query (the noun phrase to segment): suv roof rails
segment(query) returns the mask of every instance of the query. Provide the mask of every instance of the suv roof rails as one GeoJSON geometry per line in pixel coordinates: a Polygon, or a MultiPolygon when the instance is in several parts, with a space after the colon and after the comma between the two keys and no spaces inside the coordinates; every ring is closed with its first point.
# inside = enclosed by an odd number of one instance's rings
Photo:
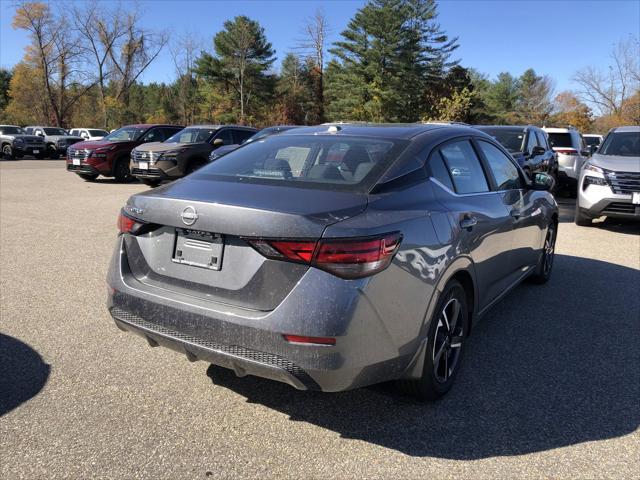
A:
{"type": "Polygon", "coordinates": [[[463,122],[457,121],[435,120],[433,121],[423,121],[415,122],[421,124],[442,125],[452,125],[467,126],[471,126],[470,124],[463,122]]]}

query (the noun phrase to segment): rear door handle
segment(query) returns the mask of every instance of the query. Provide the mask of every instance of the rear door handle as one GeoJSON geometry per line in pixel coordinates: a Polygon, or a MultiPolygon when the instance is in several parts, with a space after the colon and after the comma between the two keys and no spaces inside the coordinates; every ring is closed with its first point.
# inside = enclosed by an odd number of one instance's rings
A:
{"type": "Polygon", "coordinates": [[[476,225],[478,222],[477,218],[476,218],[472,216],[465,216],[460,222],[460,227],[463,229],[469,229],[476,225]]]}

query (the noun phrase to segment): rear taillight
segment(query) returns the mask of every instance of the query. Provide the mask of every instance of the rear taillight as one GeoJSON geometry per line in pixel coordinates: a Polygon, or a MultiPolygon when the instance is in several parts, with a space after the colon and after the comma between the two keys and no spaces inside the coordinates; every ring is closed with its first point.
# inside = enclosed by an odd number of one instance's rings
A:
{"type": "Polygon", "coordinates": [[[130,233],[136,235],[150,230],[152,226],[145,222],[140,221],[128,216],[121,210],[118,217],[117,224],[119,234],[130,233]]]}
{"type": "Polygon", "coordinates": [[[336,344],[336,339],[333,337],[316,337],[284,334],[283,337],[287,342],[292,343],[304,345],[317,345],[332,346],[336,344]]]}
{"type": "Polygon", "coordinates": [[[574,149],[559,149],[555,151],[558,152],[556,153],[567,155],[574,156],[572,155],[577,155],[577,151],[574,149]]]}
{"type": "Polygon", "coordinates": [[[321,239],[317,241],[290,240],[246,239],[258,252],[268,258],[308,264],[329,272],[342,278],[352,279],[370,276],[387,268],[398,250],[402,238],[400,233],[396,232],[373,237],[359,238],[321,239]]]}

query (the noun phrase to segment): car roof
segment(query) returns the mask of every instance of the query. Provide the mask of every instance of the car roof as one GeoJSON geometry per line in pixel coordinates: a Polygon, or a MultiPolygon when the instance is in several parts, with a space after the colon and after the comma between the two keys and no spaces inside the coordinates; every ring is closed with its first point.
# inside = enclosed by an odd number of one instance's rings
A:
{"type": "Polygon", "coordinates": [[[419,123],[403,124],[345,123],[329,123],[317,126],[296,128],[285,131],[278,135],[308,135],[327,134],[351,136],[360,136],[384,138],[405,139],[410,139],[420,134],[427,132],[445,128],[470,128],[457,125],[433,124],[423,124],[419,123]]]}
{"type": "Polygon", "coordinates": [[[620,127],[616,127],[611,131],[614,132],[625,132],[640,133],[640,126],[622,126],[620,127]]]}
{"type": "Polygon", "coordinates": [[[125,125],[119,128],[131,127],[140,128],[162,127],[169,127],[184,128],[183,126],[171,124],[128,124],[130,125],[125,125]]]}
{"type": "Polygon", "coordinates": [[[523,129],[521,130],[528,129],[537,129],[541,128],[534,125],[474,125],[474,128],[480,129],[481,130],[485,128],[498,129],[523,129]]]}

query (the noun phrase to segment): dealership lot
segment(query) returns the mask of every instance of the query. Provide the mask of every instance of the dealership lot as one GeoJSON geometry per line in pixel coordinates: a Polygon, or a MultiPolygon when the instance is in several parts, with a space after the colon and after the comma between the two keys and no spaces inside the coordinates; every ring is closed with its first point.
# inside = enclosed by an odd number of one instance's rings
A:
{"type": "Polygon", "coordinates": [[[0,161],[1,310],[0,329],[0,467],[1,477],[206,477],[257,476],[298,477],[507,478],[527,476],[632,478],[639,469],[640,329],[640,225],[606,222],[587,229],[573,225],[573,203],[563,197],[554,276],[546,286],[521,285],[493,310],[474,331],[466,347],[465,364],[451,393],[437,404],[419,404],[384,385],[340,394],[302,393],[280,384],[251,377],[240,379],[222,369],[208,369],[166,349],[151,349],[141,338],[118,331],[105,309],[107,263],[115,242],[117,213],[130,194],[149,188],[140,184],[121,185],[102,178],[90,184],[65,171],[63,161],[0,161]]]}

